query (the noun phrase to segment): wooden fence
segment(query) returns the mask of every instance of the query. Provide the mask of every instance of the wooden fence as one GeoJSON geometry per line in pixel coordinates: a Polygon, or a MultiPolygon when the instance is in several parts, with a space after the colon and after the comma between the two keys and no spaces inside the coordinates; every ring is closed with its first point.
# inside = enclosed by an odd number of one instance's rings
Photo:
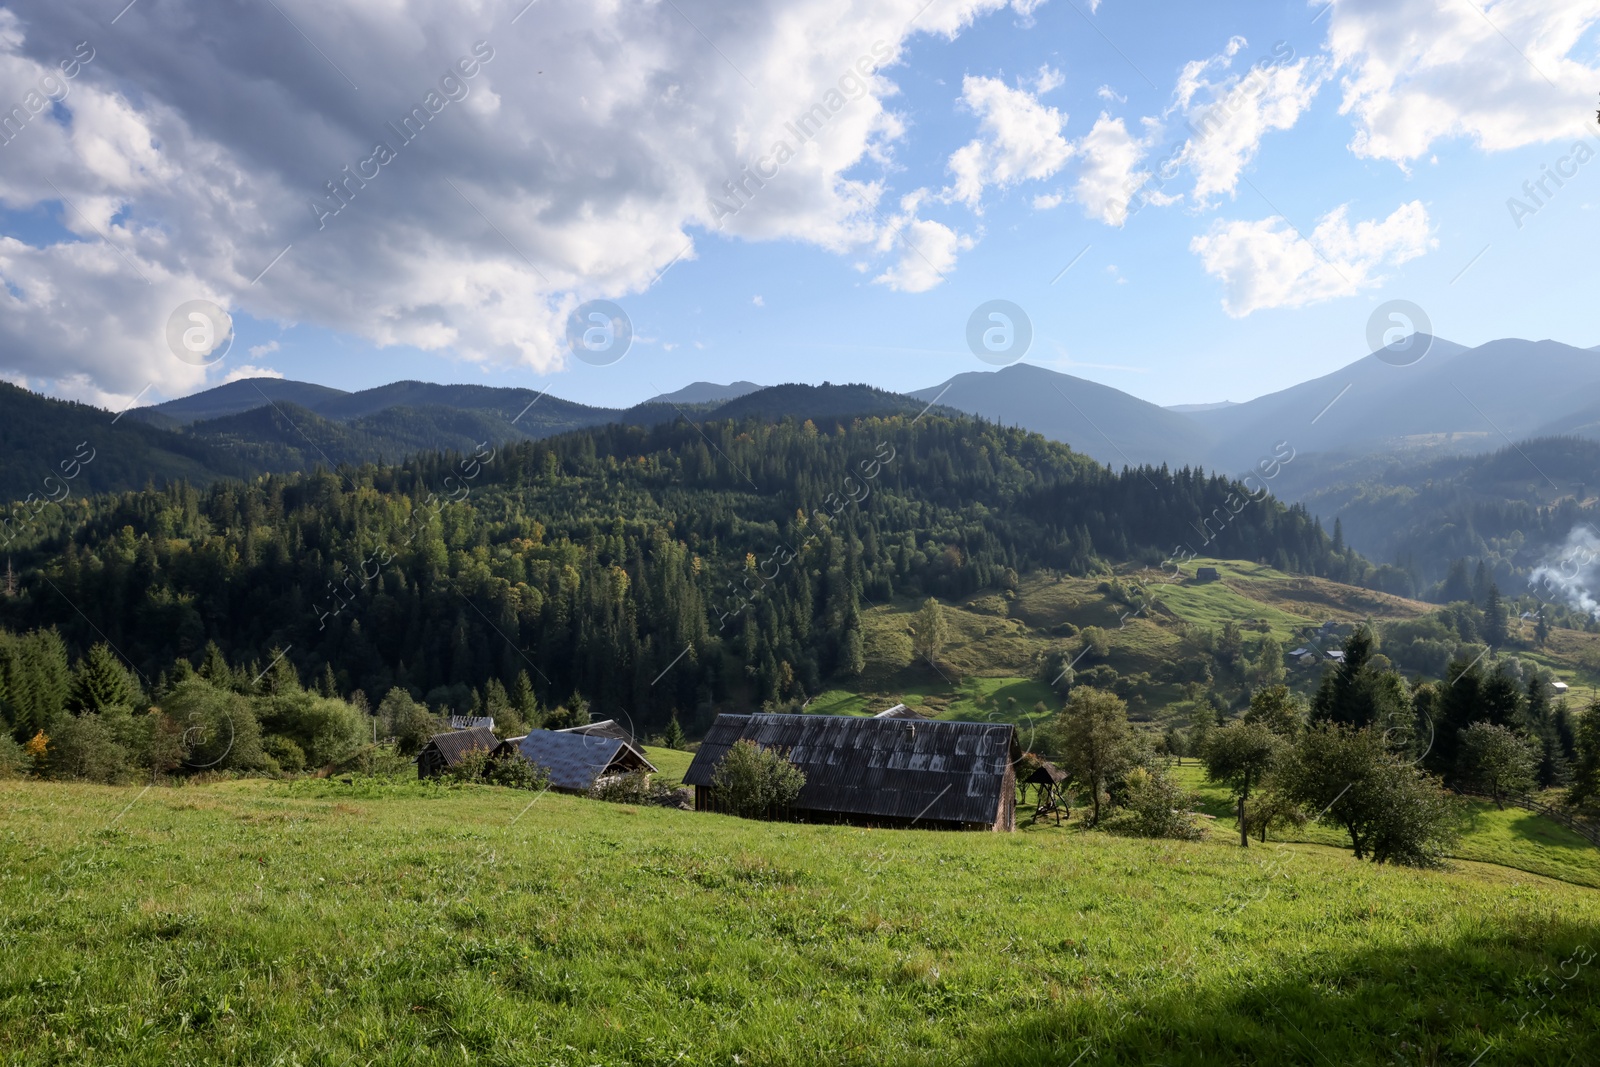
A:
{"type": "MultiPolygon", "coordinates": [[[[1539,802],[1524,794],[1509,794],[1500,801],[1549,817],[1600,848],[1600,830],[1588,823],[1580,821],[1567,812],[1539,802]]],[[[1492,801],[1496,799],[1491,794],[1463,789],[1455,789],[1458,794],[1472,796],[1492,801]]]]}

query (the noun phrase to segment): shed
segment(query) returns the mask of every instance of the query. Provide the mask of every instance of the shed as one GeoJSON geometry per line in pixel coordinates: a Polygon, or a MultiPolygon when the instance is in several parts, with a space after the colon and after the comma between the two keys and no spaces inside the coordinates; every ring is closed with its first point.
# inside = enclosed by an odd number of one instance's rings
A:
{"type": "Polygon", "coordinates": [[[630,745],[636,745],[633,734],[614,720],[607,719],[553,731],[558,733],[610,738],[622,741],[630,745]]]}
{"type": "Polygon", "coordinates": [[[1568,683],[1561,681],[1554,681],[1552,684],[1552,689],[1558,693],[1566,693],[1570,688],[1568,683]]]}
{"type": "Polygon", "coordinates": [[[617,738],[560,731],[535,730],[523,737],[517,748],[517,754],[543,769],[549,776],[551,789],[569,792],[588,792],[600,779],[641,770],[653,773],[657,770],[633,745],[617,738]]]}
{"type": "Polygon", "coordinates": [[[888,826],[1009,831],[1015,828],[1015,764],[1022,757],[1014,725],[871,717],[759,713],[747,715],[719,714],[683,777],[684,785],[694,786],[696,811],[721,808],[712,780],[719,763],[735,743],[742,740],[780,751],[807,776],[804,787],[784,815],[802,820],[888,826]]]}
{"type": "Polygon", "coordinates": [[[476,750],[493,752],[500,740],[488,729],[480,726],[469,729],[452,731],[433,736],[421,750],[417,759],[419,778],[437,777],[460,762],[469,753],[476,750]]]}
{"type": "Polygon", "coordinates": [[[1197,569],[1196,575],[1197,581],[1215,581],[1220,579],[1220,573],[1217,568],[1209,566],[1202,566],[1197,569]]]}
{"type": "Polygon", "coordinates": [[[1343,663],[1345,659],[1345,652],[1341,650],[1332,650],[1325,653],[1327,659],[1337,663],[1343,663]]]}
{"type": "Polygon", "coordinates": [[[930,717],[921,712],[915,710],[902,703],[898,703],[872,717],[880,719],[899,719],[906,720],[927,721],[930,717]]]}
{"type": "Polygon", "coordinates": [[[494,720],[492,716],[478,716],[454,715],[449,717],[449,724],[452,730],[465,730],[477,728],[494,729],[494,720]]]}

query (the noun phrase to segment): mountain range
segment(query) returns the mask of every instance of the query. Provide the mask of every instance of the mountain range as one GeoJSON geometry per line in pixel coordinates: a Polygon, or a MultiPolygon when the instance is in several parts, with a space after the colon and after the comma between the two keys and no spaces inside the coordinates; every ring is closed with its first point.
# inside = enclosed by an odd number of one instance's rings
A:
{"type": "MultiPolygon", "coordinates": [[[[1232,475],[1248,472],[1264,459],[1293,455],[1270,487],[1282,499],[1304,502],[1327,522],[1346,516],[1350,543],[1382,563],[1443,548],[1470,552],[1477,534],[1462,509],[1496,498],[1546,508],[1564,501],[1591,508],[1583,464],[1600,457],[1600,450],[1526,441],[1562,437],[1600,441],[1600,352],[1550,341],[1498,340],[1472,348],[1419,334],[1409,351],[1426,353],[1405,366],[1389,352],[1366,355],[1337,371],[1248,401],[1158,406],[1108,386],[1030,364],[962,374],[901,396],[868,386],[698,382],[625,409],[582,405],[533,389],[399,382],[354,392],[274,378],[244,379],[117,417],[84,405],[52,400],[0,382],[0,496],[16,500],[35,492],[82,440],[91,442],[98,458],[84,468],[78,492],[116,491],[176,478],[196,482],[349,463],[394,462],[421,451],[471,451],[478,443],[534,439],[611,423],[643,425],[749,417],[834,419],[854,415],[920,412],[930,405],[1037,432],[1111,466],[1202,467],[1232,475]],[[1453,457],[1509,452],[1493,463],[1451,462],[1453,457]],[[1442,541],[1420,528],[1434,522],[1451,528],[1442,541]],[[1396,517],[1396,508],[1420,500],[1421,511],[1396,517]]],[[[1442,560],[1415,568],[1418,581],[1433,581],[1442,560]]]]}

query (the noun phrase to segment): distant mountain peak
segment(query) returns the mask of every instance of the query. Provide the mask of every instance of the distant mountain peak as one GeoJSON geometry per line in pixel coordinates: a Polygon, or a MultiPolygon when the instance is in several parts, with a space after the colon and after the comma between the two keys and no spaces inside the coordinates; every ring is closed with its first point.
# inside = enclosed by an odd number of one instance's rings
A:
{"type": "Polygon", "coordinates": [[[697,381],[677,390],[661,394],[643,402],[645,404],[665,403],[688,404],[698,404],[730,401],[757,391],[766,387],[747,381],[739,381],[727,384],[721,384],[704,381],[697,381]]]}

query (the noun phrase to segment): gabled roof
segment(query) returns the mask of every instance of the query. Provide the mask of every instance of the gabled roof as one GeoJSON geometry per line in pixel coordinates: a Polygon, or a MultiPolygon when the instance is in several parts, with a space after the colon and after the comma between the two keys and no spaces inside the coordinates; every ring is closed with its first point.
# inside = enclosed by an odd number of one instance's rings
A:
{"type": "Polygon", "coordinates": [[[618,739],[559,731],[535,730],[525,736],[518,747],[519,754],[549,774],[551,788],[579,791],[589,790],[599,778],[609,774],[641,769],[652,772],[656,770],[643,755],[626,742],[618,739]]]}
{"type": "Polygon", "coordinates": [[[559,733],[611,738],[622,741],[631,745],[635,742],[632,734],[625,728],[611,719],[598,721],[553,731],[559,733]]]}
{"type": "Polygon", "coordinates": [[[876,714],[874,718],[883,719],[928,720],[930,717],[909,707],[901,702],[892,707],[876,714]]]}
{"type": "Polygon", "coordinates": [[[1048,761],[1041,761],[1040,765],[1029,776],[1022,780],[1028,784],[1058,784],[1066,779],[1068,775],[1054,764],[1048,761]]]}
{"type": "Polygon", "coordinates": [[[749,740],[766,749],[777,749],[806,774],[806,781],[792,809],[936,822],[993,824],[999,815],[1003,791],[1009,788],[1006,771],[1021,755],[1013,725],[868,717],[782,714],[724,715],[717,716],[682,781],[687,785],[708,787],[721,760],[737,740],[749,740]]]}
{"type": "Polygon", "coordinates": [[[466,730],[480,727],[492,730],[494,726],[494,718],[489,716],[452,715],[449,719],[449,724],[453,730],[466,730]]]}
{"type": "Polygon", "coordinates": [[[433,736],[429,741],[427,747],[434,747],[442,757],[446,767],[453,766],[468,753],[476,749],[492,751],[500,741],[488,728],[476,727],[476,728],[454,731],[433,736]]]}

